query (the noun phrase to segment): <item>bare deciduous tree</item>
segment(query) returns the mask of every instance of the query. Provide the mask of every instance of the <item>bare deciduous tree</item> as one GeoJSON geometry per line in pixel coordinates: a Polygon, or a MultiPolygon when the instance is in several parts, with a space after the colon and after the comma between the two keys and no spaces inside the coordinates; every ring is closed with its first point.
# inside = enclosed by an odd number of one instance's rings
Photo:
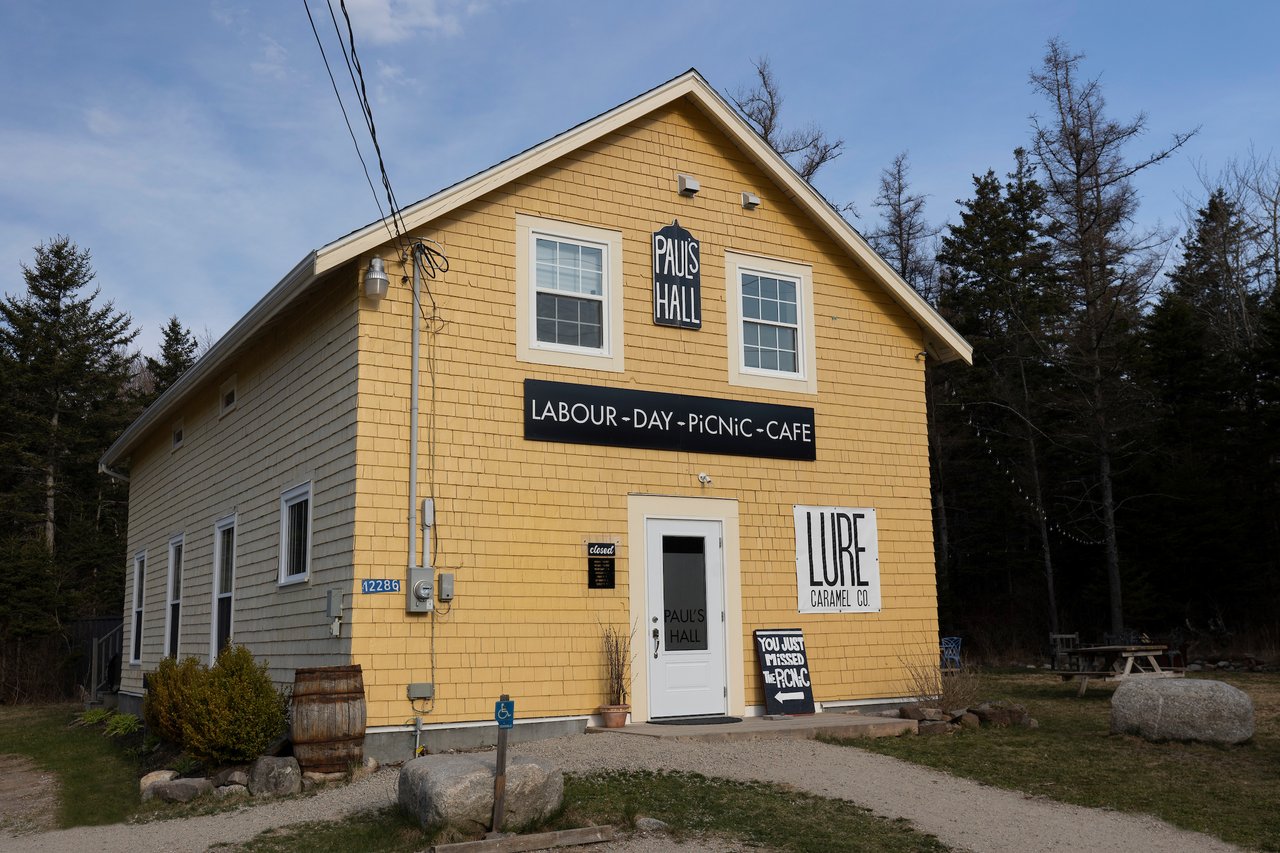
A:
{"type": "Polygon", "coordinates": [[[821,128],[812,123],[796,130],[783,131],[779,122],[783,99],[767,57],[761,57],[753,62],[758,80],[754,86],[741,88],[728,96],[742,115],[771,148],[788,161],[801,177],[811,182],[818,169],[843,153],[844,139],[829,139],[821,128]]]}
{"type": "Polygon", "coordinates": [[[867,236],[869,241],[902,278],[932,305],[936,303],[935,269],[933,240],[941,230],[930,225],[924,215],[926,196],[912,192],[909,179],[910,168],[908,154],[904,151],[896,156],[890,165],[883,170],[880,177],[880,187],[874,206],[882,212],[883,219],[879,227],[867,236]]]}
{"type": "Polygon", "coordinates": [[[1122,589],[1113,481],[1117,454],[1123,451],[1117,437],[1128,386],[1125,356],[1142,307],[1162,264],[1161,251],[1169,239],[1160,233],[1135,231],[1134,218],[1139,202],[1131,177],[1173,155],[1195,132],[1175,134],[1170,144],[1134,162],[1127,161],[1124,149],[1146,130],[1146,118],[1141,114],[1127,122],[1117,122],[1105,116],[1105,102],[1097,79],[1082,79],[1078,73],[1082,55],[1071,53],[1061,41],[1050,40],[1040,70],[1030,75],[1031,85],[1049,101],[1050,109],[1046,117],[1032,116],[1032,155],[1048,195],[1046,210],[1070,296],[1069,330],[1059,360],[1072,379],[1076,399],[1068,401],[1079,423],[1083,447],[1097,468],[1086,497],[1095,508],[1105,547],[1111,632],[1120,634],[1124,625],[1122,589]]]}

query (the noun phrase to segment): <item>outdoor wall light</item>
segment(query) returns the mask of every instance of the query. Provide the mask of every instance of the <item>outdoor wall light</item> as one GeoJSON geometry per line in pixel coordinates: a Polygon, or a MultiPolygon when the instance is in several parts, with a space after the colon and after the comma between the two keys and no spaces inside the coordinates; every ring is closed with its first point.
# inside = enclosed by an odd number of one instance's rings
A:
{"type": "Polygon", "coordinates": [[[712,479],[710,475],[704,472],[697,474],[698,481],[704,486],[712,485],[712,479]]]}
{"type": "Polygon", "coordinates": [[[389,287],[389,280],[384,268],[382,258],[376,256],[371,258],[369,267],[364,278],[365,294],[369,299],[379,300],[387,294],[389,287]]]}
{"type": "Polygon", "coordinates": [[[689,175],[677,174],[679,195],[690,197],[694,197],[700,190],[700,182],[695,178],[689,175]]]}
{"type": "Polygon", "coordinates": [[[755,210],[760,204],[760,198],[755,194],[744,190],[741,195],[743,208],[749,210],[755,210]]]}

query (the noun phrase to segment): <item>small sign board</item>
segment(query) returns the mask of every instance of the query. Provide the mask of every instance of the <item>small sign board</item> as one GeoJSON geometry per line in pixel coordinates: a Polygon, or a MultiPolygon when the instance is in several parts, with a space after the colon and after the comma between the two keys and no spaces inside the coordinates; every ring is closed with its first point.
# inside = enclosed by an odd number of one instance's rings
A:
{"type": "Polygon", "coordinates": [[[512,729],[514,725],[514,700],[500,700],[495,702],[495,719],[500,729],[512,729]]]}
{"type": "Polygon", "coordinates": [[[758,629],[753,632],[757,661],[762,675],[766,704],[766,713],[792,715],[815,713],[812,685],[802,628],[783,629],[758,629]]]}
{"type": "Polygon", "coordinates": [[[674,219],[672,224],[653,233],[653,306],[654,324],[694,330],[701,330],[700,281],[700,242],[674,219]]]}
{"type": "Polygon", "coordinates": [[[401,592],[401,581],[398,579],[362,579],[361,584],[361,594],[369,594],[389,592],[401,592]]]}
{"type": "Polygon", "coordinates": [[[587,559],[588,589],[614,589],[616,584],[615,562],[617,545],[613,542],[586,542],[587,559]]]}
{"type": "Polygon", "coordinates": [[[876,513],[876,509],[864,507],[805,506],[795,505],[794,510],[798,596],[798,613],[815,613],[881,612],[881,598],[876,513]]]}

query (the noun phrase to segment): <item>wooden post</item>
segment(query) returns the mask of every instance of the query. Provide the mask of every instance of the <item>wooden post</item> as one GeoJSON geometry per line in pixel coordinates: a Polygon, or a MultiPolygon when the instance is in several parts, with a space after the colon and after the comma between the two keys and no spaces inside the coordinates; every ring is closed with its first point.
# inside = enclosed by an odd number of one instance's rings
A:
{"type": "MultiPolygon", "coordinates": [[[[500,726],[498,731],[495,780],[494,785],[494,806],[492,828],[492,834],[501,834],[505,807],[506,757],[508,737],[508,729],[500,726]]],[[[508,694],[502,694],[500,698],[504,702],[509,700],[508,694]]]]}

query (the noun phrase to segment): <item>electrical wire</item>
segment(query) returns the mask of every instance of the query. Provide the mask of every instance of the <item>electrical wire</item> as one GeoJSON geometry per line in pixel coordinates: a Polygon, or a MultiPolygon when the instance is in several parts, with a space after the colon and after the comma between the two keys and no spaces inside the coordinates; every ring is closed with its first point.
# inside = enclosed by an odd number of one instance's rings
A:
{"type": "Polygon", "coordinates": [[[379,197],[369,172],[367,164],[364,158],[339,91],[311,12],[307,0],[303,0],[309,21],[329,77],[333,91],[338,102],[351,139],[355,148],[368,184],[378,209],[380,217],[393,241],[397,237],[386,224],[386,215],[383,211],[379,197]]]}

